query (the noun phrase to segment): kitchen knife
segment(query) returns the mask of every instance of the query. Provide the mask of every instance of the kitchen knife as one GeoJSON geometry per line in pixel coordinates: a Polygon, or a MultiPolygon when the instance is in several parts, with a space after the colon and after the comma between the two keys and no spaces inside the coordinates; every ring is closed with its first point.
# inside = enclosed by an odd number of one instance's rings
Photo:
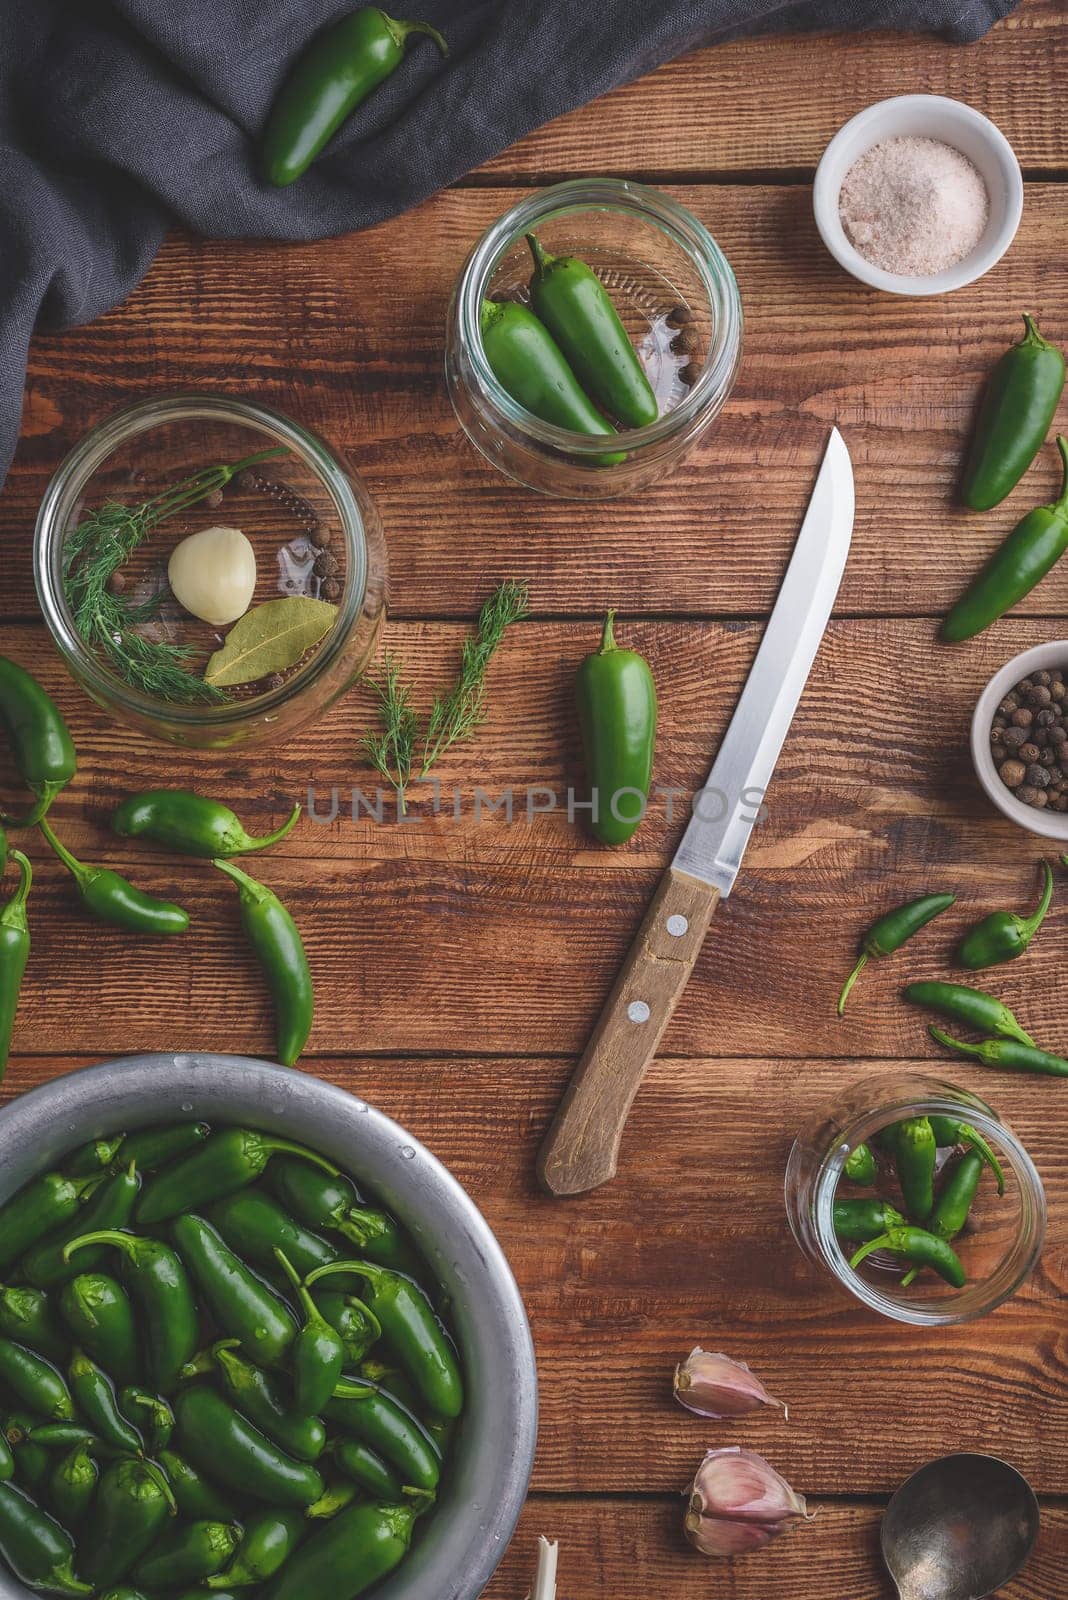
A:
{"type": "Polygon", "coordinates": [[[664,875],[539,1153],[538,1173],[543,1186],[556,1195],[583,1193],[610,1179],[616,1171],[620,1139],[633,1100],[686,985],[718,902],[730,894],[753,826],[836,598],[849,550],[854,516],[854,484],[849,452],[838,430],[833,428],[783,583],[752,667],[704,789],[694,799],[691,818],[673,860],[664,875]]]}

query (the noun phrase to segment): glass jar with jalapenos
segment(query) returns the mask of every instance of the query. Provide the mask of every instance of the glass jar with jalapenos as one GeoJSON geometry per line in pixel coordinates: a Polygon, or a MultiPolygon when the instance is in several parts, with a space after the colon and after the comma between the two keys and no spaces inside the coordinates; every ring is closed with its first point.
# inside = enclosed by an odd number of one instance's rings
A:
{"type": "Polygon", "coordinates": [[[1034,1165],[1018,1138],[987,1104],[966,1091],[921,1075],[876,1075],[849,1087],[802,1130],[791,1149],[786,1176],[786,1208],[793,1236],[805,1255],[869,1308],[895,1320],[919,1326],[953,1325],[983,1316],[1014,1294],[1033,1269],[1042,1247],[1046,1213],[1042,1185],[1034,1165]]]}

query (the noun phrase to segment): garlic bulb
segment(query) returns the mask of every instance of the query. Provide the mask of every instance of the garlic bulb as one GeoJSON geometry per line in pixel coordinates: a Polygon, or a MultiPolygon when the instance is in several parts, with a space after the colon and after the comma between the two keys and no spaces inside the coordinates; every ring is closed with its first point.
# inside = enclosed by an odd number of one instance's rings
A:
{"type": "Polygon", "coordinates": [[[229,626],[246,612],[254,594],[257,576],[255,551],[244,533],[233,527],[213,526],[185,538],[172,551],[168,566],[168,579],[175,598],[191,614],[216,627],[229,626]]]}

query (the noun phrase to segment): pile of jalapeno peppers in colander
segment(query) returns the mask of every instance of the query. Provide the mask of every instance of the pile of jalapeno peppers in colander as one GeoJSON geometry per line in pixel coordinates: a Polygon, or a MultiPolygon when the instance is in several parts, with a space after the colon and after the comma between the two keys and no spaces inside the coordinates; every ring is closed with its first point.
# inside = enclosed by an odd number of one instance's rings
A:
{"type": "Polygon", "coordinates": [[[418,1517],[433,1506],[451,1436],[464,1407],[456,1350],[420,1280],[426,1269],[393,1217],[362,1199],[351,1180],[316,1152],[268,1133],[189,1121],[94,1140],[22,1188],[0,1211],[0,1558],[25,1585],[46,1594],[95,1595],[101,1600],[246,1596],[251,1600],[352,1600],[403,1561],[418,1517]]]}

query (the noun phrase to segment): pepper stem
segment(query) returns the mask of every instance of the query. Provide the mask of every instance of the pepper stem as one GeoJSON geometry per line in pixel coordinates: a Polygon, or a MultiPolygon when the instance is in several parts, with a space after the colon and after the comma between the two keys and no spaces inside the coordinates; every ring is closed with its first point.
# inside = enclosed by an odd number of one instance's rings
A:
{"type": "Polygon", "coordinates": [[[235,853],[240,854],[261,850],[277,843],[284,839],[294,828],[301,814],[302,806],[298,801],[285,822],[277,829],[265,836],[253,837],[235,853]]]}
{"type": "Polygon", "coordinates": [[[42,816],[37,825],[54,853],[79,884],[84,882],[90,870],[73,855],[55,834],[46,818],[42,816]]]}
{"type": "Polygon", "coordinates": [[[529,232],[525,237],[532,254],[534,262],[535,273],[539,278],[543,275],[554,259],[545,249],[535,234],[529,232]]]}
{"type": "Polygon", "coordinates": [[[242,894],[254,899],[258,899],[271,892],[264,886],[243,870],[224,858],[214,858],[212,864],[235,882],[242,894]]]}
{"type": "Polygon", "coordinates": [[[893,1248],[889,1234],[885,1233],[873,1239],[864,1243],[849,1261],[850,1269],[855,1271],[866,1258],[879,1249],[884,1248],[893,1248]]]}
{"type": "Polygon", "coordinates": [[[281,1265],[283,1270],[297,1294],[304,1311],[307,1323],[326,1321],[300,1276],[281,1248],[275,1247],[274,1254],[281,1265]]]}
{"type": "Polygon", "coordinates": [[[317,1153],[298,1143],[272,1137],[261,1136],[262,1146],[266,1148],[273,1154],[286,1154],[295,1156],[305,1160],[333,1178],[341,1177],[339,1168],[317,1153]]]}
{"type": "Polygon", "coordinates": [[[62,1252],[64,1261],[69,1263],[72,1255],[85,1246],[97,1244],[109,1245],[122,1250],[131,1261],[136,1257],[139,1246],[142,1242],[138,1237],[118,1230],[104,1229],[90,1232],[80,1236],[68,1243],[62,1252]]]}
{"type": "Polygon", "coordinates": [[[364,1277],[373,1285],[378,1280],[385,1276],[390,1276],[388,1269],[359,1260],[333,1262],[323,1265],[307,1275],[304,1281],[309,1290],[314,1283],[331,1276],[347,1273],[364,1277]]]}
{"type": "Polygon", "coordinates": [[[945,1047],[963,1054],[971,1054],[985,1060],[983,1045],[969,1042],[949,1035],[932,1023],[928,1030],[930,1035],[939,1043],[945,1047]]]}
{"type": "Polygon", "coordinates": [[[839,1017],[843,1016],[846,1003],[853,988],[862,971],[867,963],[869,956],[867,952],[863,952],[845,982],[840,993],[837,1004],[837,1013],[839,1017]]]}
{"type": "Polygon", "coordinates": [[[961,1123],[960,1132],[965,1140],[991,1169],[995,1176],[999,1196],[1003,1196],[1005,1191],[1005,1179],[1001,1164],[989,1143],[969,1124],[961,1123]]]}
{"type": "Polygon", "coordinates": [[[1050,348],[1049,342],[1045,340],[1040,333],[1033,315],[1024,312],[1023,317],[1026,333],[1021,343],[1025,345],[1033,345],[1044,350],[1050,348]]]}
{"type": "Polygon", "coordinates": [[[449,55],[449,46],[443,35],[431,25],[422,21],[411,21],[392,18],[382,13],[383,20],[391,36],[398,47],[403,49],[409,36],[413,34],[421,34],[432,38],[444,58],[449,55]]]}
{"type": "Polygon", "coordinates": [[[598,654],[603,655],[613,651],[617,648],[614,636],[614,618],[616,613],[614,609],[609,609],[606,613],[600,646],[598,654]]]}
{"type": "Polygon", "coordinates": [[[29,812],[17,817],[5,812],[0,812],[0,823],[12,828],[24,828],[38,825],[47,814],[55,798],[66,785],[66,781],[46,780],[34,791],[38,794],[36,802],[29,812]]]}
{"type": "Polygon", "coordinates": [[[32,866],[28,858],[21,851],[13,849],[11,853],[12,860],[19,866],[20,880],[18,887],[0,912],[0,926],[15,927],[24,931],[26,927],[26,919],[25,908],[33,877],[32,866]]]}
{"type": "MultiPolygon", "coordinates": [[[[1048,862],[1043,859],[1042,866],[1045,878],[1043,891],[1038,905],[1035,911],[1029,918],[1021,919],[1020,932],[1029,942],[1042,923],[1049,909],[1052,898],[1054,882],[1052,870],[1048,862]]],[[[1066,478],[1065,492],[1062,498],[1068,508],[1068,478],[1066,478]]],[[[1065,444],[1065,450],[1068,451],[1068,442],[1059,439],[1059,444],[1065,444]]],[[[1065,453],[1066,474],[1068,474],[1068,454],[1065,453]]]]}

